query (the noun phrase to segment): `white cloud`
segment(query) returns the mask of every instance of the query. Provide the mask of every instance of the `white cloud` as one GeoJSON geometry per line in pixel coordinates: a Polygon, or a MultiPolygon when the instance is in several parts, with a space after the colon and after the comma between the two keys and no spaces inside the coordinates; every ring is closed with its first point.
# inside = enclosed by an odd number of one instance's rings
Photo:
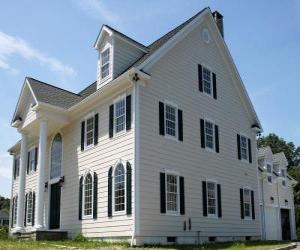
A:
{"type": "Polygon", "coordinates": [[[118,26],[121,24],[120,20],[121,20],[120,16],[109,10],[102,0],[75,0],[75,2],[79,7],[85,11],[92,17],[99,20],[104,20],[110,23],[118,26]]]}
{"type": "Polygon", "coordinates": [[[0,155],[0,177],[10,180],[11,178],[12,170],[11,168],[12,164],[12,160],[11,156],[7,153],[3,153],[1,154],[0,155]]]}
{"type": "Polygon", "coordinates": [[[62,74],[64,76],[72,76],[76,74],[74,69],[71,67],[62,63],[61,61],[55,58],[51,57],[40,51],[32,47],[24,40],[20,38],[9,35],[0,31],[0,68],[10,73],[15,74],[19,71],[10,65],[9,60],[12,56],[16,55],[21,57],[27,60],[31,60],[36,61],[43,65],[47,67],[52,71],[62,74]]]}

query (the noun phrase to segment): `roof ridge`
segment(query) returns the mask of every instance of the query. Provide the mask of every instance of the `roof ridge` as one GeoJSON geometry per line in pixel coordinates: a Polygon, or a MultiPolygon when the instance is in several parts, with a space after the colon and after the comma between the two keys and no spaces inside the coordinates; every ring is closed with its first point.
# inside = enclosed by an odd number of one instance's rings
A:
{"type": "Polygon", "coordinates": [[[42,84],[47,85],[54,88],[64,91],[77,96],[80,97],[81,97],[80,95],[68,90],[64,89],[60,87],[58,87],[54,85],[47,83],[31,77],[27,77],[25,78],[30,79],[38,82],[42,84]]]}

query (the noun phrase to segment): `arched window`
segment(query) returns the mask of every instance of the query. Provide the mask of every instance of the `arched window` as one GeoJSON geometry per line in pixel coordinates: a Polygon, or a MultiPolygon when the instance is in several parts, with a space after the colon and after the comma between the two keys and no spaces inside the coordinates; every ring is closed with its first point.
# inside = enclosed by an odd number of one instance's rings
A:
{"type": "Polygon", "coordinates": [[[88,173],[85,178],[84,181],[84,203],[83,208],[84,216],[91,216],[92,214],[93,208],[92,210],[93,202],[93,182],[92,175],[89,173],[88,173]]]}
{"type": "Polygon", "coordinates": [[[30,192],[27,197],[27,213],[26,217],[27,219],[26,223],[30,225],[32,224],[33,212],[33,196],[32,192],[30,192]]]}
{"type": "Polygon", "coordinates": [[[62,159],[62,138],[60,134],[57,134],[54,139],[52,143],[51,152],[51,166],[50,179],[60,177],[61,173],[62,159]]]}
{"type": "Polygon", "coordinates": [[[125,171],[124,167],[121,163],[117,165],[117,166],[114,173],[114,211],[117,212],[125,211],[125,171]]]}

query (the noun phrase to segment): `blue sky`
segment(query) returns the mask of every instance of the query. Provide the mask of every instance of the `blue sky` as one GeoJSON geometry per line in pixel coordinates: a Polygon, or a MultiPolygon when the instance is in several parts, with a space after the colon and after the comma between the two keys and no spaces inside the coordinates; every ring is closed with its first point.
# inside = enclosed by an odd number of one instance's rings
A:
{"type": "Polygon", "coordinates": [[[300,1],[295,0],[285,1],[278,0],[260,1],[220,0],[194,0],[182,1],[170,0],[166,1],[158,0],[145,1],[141,0],[124,1],[118,0],[59,0],[45,1],[31,0],[25,1],[11,0],[1,2],[0,29],[0,101],[0,195],[10,197],[11,170],[12,162],[6,150],[20,138],[16,130],[10,127],[10,123],[25,76],[30,76],[72,91],[78,92],[96,79],[96,64],[97,54],[93,45],[102,24],[108,24],[142,43],[147,45],[187,19],[206,6],[210,6],[212,10],[218,9],[224,16],[225,38],[246,87],[266,133],[275,132],[287,140],[294,141],[296,145],[300,145],[300,127],[299,104],[300,78],[299,74],[300,42],[300,1]]]}

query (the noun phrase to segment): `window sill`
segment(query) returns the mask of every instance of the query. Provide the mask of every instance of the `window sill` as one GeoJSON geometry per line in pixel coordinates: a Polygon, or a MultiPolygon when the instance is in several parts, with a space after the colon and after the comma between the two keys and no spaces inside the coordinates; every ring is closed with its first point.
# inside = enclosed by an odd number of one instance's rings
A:
{"type": "Polygon", "coordinates": [[[161,215],[172,216],[173,216],[177,217],[181,215],[180,214],[179,212],[168,212],[168,211],[164,214],[161,215]]]}
{"type": "Polygon", "coordinates": [[[244,219],[242,220],[248,221],[252,221],[253,220],[252,217],[244,217],[244,219]]]}
{"type": "Polygon", "coordinates": [[[113,217],[118,216],[122,216],[127,215],[126,212],[127,211],[120,211],[116,212],[113,212],[113,217]]]}
{"type": "Polygon", "coordinates": [[[207,147],[205,147],[205,150],[208,152],[212,153],[216,153],[215,149],[213,148],[214,149],[207,147]]]}
{"type": "Polygon", "coordinates": [[[209,214],[208,213],[207,218],[212,219],[219,219],[219,217],[215,214],[209,214]]]}
{"type": "Polygon", "coordinates": [[[88,220],[93,219],[93,215],[86,215],[84,216],[83,214],[82,219],[83,220],[88,220]]]}
{"type": "Polygon", "coordinates": [[[173,136],[165,134],[164,136],[165,138],[170,140],[173,141],[179,141],[177,137],[175,136],[173,136]]]}

